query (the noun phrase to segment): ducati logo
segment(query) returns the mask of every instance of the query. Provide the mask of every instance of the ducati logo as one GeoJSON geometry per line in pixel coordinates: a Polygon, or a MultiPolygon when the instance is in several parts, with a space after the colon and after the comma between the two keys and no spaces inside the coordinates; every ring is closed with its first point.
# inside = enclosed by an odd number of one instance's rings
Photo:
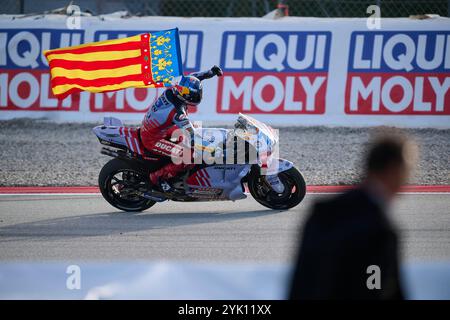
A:
{"type": "Polygon", "coordinates": [[[164,144],[160,142],[157,142],[156,145],[156,147],[160,148],[164,150],[171,151],[172,147],[171,145],[164,144]]]}

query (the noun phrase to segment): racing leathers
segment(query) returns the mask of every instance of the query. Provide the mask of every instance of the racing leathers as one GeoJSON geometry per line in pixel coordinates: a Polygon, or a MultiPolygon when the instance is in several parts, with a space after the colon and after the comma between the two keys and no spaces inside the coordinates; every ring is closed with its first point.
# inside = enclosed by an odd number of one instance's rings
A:
{"type": "MultiPolygon", "coordinates": [[[[167,89],[155,102],[148,110],[143,120],[140,132],[142,141],[146,149],[152,152],[171,157],[182,158],[183,147],[180,140],[175,143],[169,140],[176,129],[184,130],[188,137],[194,138],[194,128],[188,117],[188,105],[176,96],[171,89],[167,89]]],[[[159,185],[161,181],[165,181],[176,176],[181,172],[190,166],[180,161],[176,161],[180,163],[171,162],[158,170],[150,174],[150,180],[153,185],[159,185]]],[[[201,81],[212,77],[219,74],[212,68],[211,70],[190,74],[201,81]]]]}

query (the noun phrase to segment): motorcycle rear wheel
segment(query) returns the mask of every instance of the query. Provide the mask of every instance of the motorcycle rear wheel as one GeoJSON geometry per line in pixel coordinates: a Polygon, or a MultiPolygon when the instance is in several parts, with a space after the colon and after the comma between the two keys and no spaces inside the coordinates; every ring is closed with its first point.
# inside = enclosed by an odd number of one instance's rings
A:
{"type": "Polygon", "coordinates": [[[145,190],[149,184],[148,175],[131,162],[122,160],[118,158],[114,158],[104,165],[100,172],[98,181],[100,190],[103,198],[113,206],[121,210],[128,212],[138,212],[143,211],[153,206],[156,202],[136,195],[135,190],[140,189],[145,190]]]}
{"type": "Polygon", "coordinates": [[[276,193],[265,180],[265,177],[259,174],[259,170],[252,172],[249,178],[248,183],[249,190],[254,199],[262,205],[271,209],[280,210],[286,210],[297,206],[304,198],[306,194],[306,183],[301,173],[294,167],[293,167],[288,170],[279,173],[278,176],[285,188],[284,193],[276,193]]]}

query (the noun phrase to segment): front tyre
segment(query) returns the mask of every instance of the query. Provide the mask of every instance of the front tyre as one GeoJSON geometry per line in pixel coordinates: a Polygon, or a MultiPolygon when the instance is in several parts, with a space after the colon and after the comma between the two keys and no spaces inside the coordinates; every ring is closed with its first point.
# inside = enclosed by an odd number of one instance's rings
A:
{"type": "Polygon", "coordinates": [[[146,210],[155,204],[155,202],[141,197],[136,193],[147,190],[149,184],[148,175],[130,161],[125,161],[118,158],[114,158],[104,165],[100,172],[98,181],[100,190],[103,197],[107,201],[113,206],[121,210],[129,212],[137,212],[146,210]]]}
{"type": "Polygon", "coordinates": [[[301,173],[294,167],[293,167],[288,170],[279,173],[278,176],[284,187],[283,193],[276,193],[267,182],[264,176],[260,175],[258,170],[253,171],[250,176],[248,182],[249,191],[255,200],[264,206],[272,209],[285,210],[295,207],[304,199],[306,192],[306,183],[301,173]]]}

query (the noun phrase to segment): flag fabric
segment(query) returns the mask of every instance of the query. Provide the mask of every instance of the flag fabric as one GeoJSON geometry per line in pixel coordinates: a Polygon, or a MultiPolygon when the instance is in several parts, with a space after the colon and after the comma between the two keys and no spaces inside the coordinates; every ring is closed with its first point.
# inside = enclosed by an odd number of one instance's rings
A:
{"type": "Polygon", "coordinates": [[[51,86],[54,95],[59,98],[63,98],[74,92],[87,91],[97,93],[117,90],[126,88],[159,87],[171,86],[175,78],[182,75],[182,69],[178,28],[167,30],[142,34],[126,38],[96,42],[75,46],[44,51],[45,56],[49,63],[51,78],[51,86]]]}

